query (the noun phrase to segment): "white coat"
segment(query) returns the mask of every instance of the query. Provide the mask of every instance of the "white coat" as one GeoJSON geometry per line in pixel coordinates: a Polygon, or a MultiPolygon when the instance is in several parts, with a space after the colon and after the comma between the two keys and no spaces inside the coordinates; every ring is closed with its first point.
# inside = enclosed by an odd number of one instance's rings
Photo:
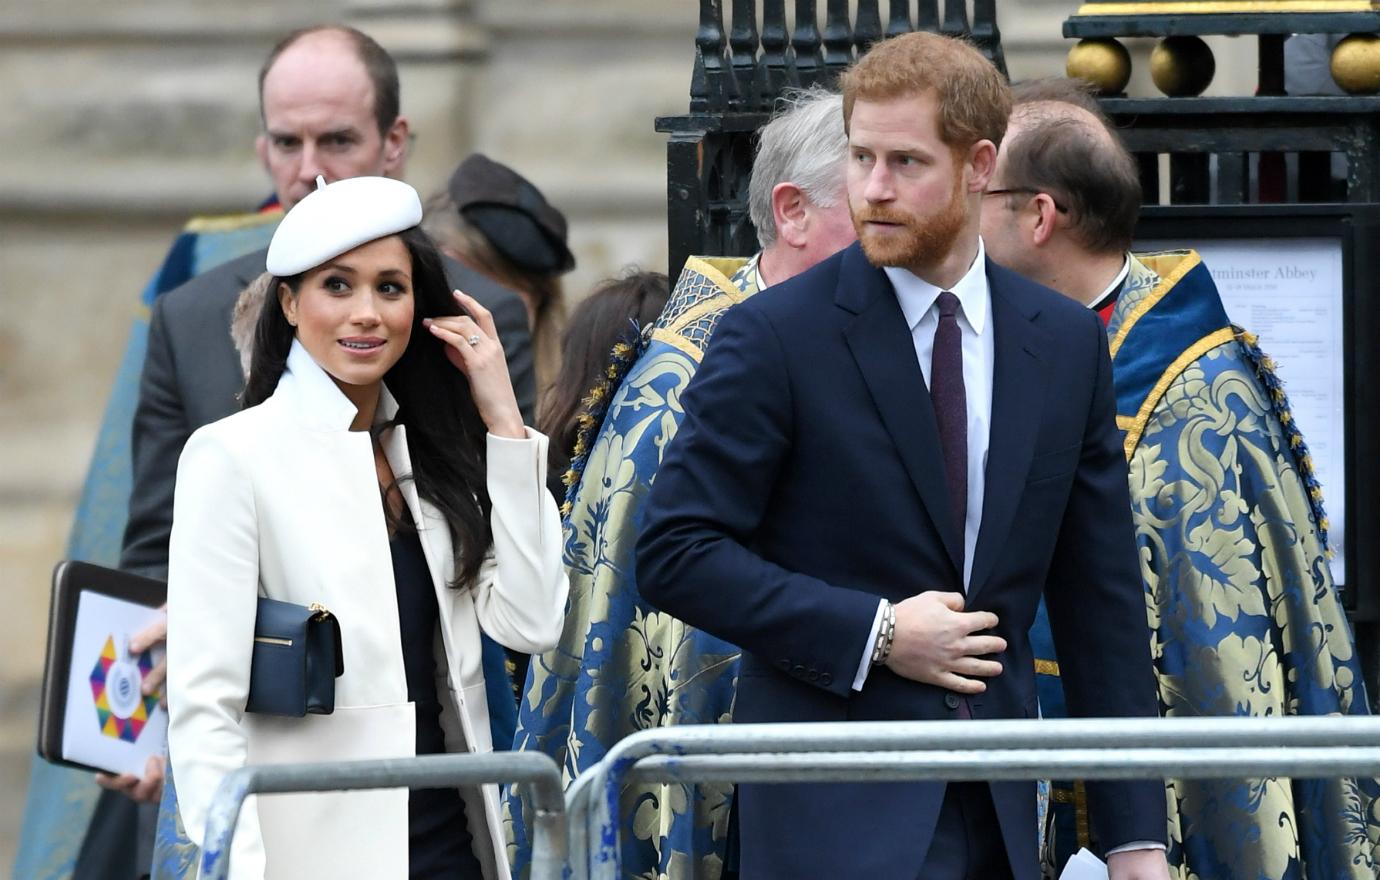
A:
{"type": "MultiPolygon", "coordinates": [[[[368,432],[349,431],[357,409],[296,341],[281,380],[271,399],[196,431],[179,459],[169,563],[168,646],[169,747],[183,824],[191,840],[201,847],[209,802],[226,773],[251,764],[412,756],[416,747],[413,704],[408,703],[389,541],[368,432]],[[334,714],[287,718],[245,713],[256,606],[260,596],[301,604],[321,603],[338,617],[342,633],[345,674],[337,679],[334,714]]],[[[492,502],[493,547],[473,589],[452,590],[453,548],[444,519],[404,480],[400,488],[419,533],[438,601],[437,684],[448,751],[488,752],[492,747],[482,670],[480,630],[518,652],[541,653],[557,644],[568,586],[560,556],[561,531],[556,506],[544,486],[547,438],[529,429],[526,440],[487,437],[487,486],[492,502]]],[[[250,798],[241,814],[231,851],[232,878],[406,877],[408,861],[407,789],[250,798]]],[[[490,880],[509,878],[496,786],[462,789],[476,855],[490,880]]],[[[411,474],[404,427],[387,434],[383,449],[395,475],[411,474]]],[[[379,404],[379,420],[392,418],[398,407],[385,388],[379,404]]]]}

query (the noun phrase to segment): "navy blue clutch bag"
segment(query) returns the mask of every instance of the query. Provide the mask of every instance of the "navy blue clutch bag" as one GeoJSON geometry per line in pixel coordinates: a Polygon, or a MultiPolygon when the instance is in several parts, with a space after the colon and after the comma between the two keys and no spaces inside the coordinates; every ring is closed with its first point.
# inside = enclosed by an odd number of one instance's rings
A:
{"type": "Polygon", "coordinates": [[[344,672],[342,645],[338,620],[325,608],[317,604],[305,606],[261,597],[258,601],[246,712],[301,717],[307,714],[332,714],[335,702],[335,679],[344,672]]]}

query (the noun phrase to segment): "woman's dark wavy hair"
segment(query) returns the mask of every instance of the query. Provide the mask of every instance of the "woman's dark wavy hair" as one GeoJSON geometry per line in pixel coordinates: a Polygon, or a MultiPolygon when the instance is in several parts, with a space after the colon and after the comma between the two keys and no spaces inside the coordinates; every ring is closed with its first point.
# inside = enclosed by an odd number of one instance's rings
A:
{"type": "Polygon", "coordinates": [[[554,384],[544,395],[537,420],[538,429],[549,436],[548,472],[559,477],[568,468],[579,429],[578,417],[584,400],[602,380],[611,360],[613,347],[620,341],[635,340],[643,329],[657,320],[666,304],[669,292],[668,276],[661,273],[629,269],[621,277],[603,280],[572,312],[562,338],[562,364],[554,384]]]}
{"type": "MultiPolygon", "coordinates": [[[[455,579],[450,586],[463,589],[475,583],[483,559],[492,544],[491,505],[486,482],[486,428],[473,401],[467,379],[446,357],[444,344],[421,325],[424,318],[462,314],[447,281],[437,249],[427,235],[415,227],[398,234],[411,257],[414,313],[410,342],[400,359],[383,378],[399,407],[393,424],[404,424],[413,473],[395,477],[394,486],[406,478],[413,481],[419,496],[435,507],[447,521],[454,550],[455,579]]],[[[272,395],[285,369],[295,330],[283,313],[278,297],[279,281],[298,294],[305,274],[275,279],[268,289],[257,325],[254,350],[242,407],[254,407],[272,395]]],[[[391,521],[391,507],[384,505],[391,521]]]]}

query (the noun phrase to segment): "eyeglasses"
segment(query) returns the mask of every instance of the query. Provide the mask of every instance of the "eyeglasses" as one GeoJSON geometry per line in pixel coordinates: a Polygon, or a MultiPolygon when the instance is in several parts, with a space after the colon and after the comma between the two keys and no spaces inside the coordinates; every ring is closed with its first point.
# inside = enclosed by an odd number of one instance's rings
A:
{"type": "Polygon", "coordinates": [[[1051,202],[1059,213],[1068,213],[1068,209],[1050,194],[1042,190],[1029,187],[1014,187],[1012,188],[1003,188],[986,190],[981,194],[984,196],[1007,195],[1011,194],[1038,195],[1043,194],[1049,197],[1051,202]]]}

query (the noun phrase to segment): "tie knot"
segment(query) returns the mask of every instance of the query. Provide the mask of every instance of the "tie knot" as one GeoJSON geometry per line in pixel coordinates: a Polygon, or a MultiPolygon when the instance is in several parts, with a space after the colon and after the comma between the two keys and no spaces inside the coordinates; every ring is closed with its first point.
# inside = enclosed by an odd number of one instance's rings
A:
{"type": "Polygon", "coordinates": [[[940,318],[953,317],[958,314],[960,306],[960,302],[957,296],[951,292],[947,291],[942,291],[939,295],[937,301],[940,318]]]}

